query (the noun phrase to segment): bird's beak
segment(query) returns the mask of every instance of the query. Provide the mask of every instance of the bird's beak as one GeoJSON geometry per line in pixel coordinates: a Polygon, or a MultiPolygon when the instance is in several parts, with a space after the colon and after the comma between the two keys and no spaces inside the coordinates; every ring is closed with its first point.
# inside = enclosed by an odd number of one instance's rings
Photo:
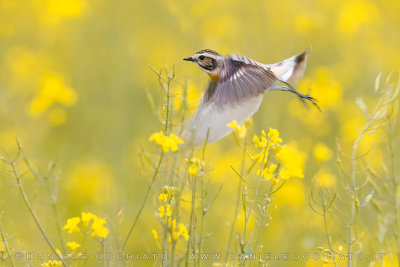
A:
{"type": "Polygon", "coordinates": [[[186,57],[188,58],[184,58],[183,60],[188,61],[193,61],[195,60],[191,57],[186,57]]]}

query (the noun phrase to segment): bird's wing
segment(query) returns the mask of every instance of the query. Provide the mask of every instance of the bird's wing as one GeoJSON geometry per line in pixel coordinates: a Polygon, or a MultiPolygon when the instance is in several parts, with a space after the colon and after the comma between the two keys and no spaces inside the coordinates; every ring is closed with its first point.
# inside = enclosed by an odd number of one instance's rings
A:
{"type": "Polygon", "coordinates": [[[272,71],[256,62],[246,58],[237,56],[235,57],[227,57],[224,62],[224,67],[222,71],[217,85],[211,96],[207,93],[208,99],[204,100],[212,101],[219,105],[236,104],[253,97],[256,97],[263,93],[275,84],[276,78],[272,71]]]}
{"type": "Polygon", "coordinates": [[[239,125],[243,123],[257,111],[261,103],[264,92],[275,85],[276,78],[272,72],[263,66],[240,60],[234,57],[230,57],[225,59],[223,68],[218,83],[211,81],[191,122],[184,134],[186,140],[191,140],[197,144],[201,144],[205,142],[208,133],[208,141],[213,142],[218,140],[230,133],[232,130],[226,125],[233,120],[236,120],[239,125]]]}

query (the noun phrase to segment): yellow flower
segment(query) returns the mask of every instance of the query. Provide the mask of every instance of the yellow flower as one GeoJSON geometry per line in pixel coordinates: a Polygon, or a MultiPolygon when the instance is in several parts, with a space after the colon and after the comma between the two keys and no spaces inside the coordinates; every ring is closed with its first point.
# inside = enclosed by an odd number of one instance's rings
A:
{"type": "Polygon", "coordinates": [[[62,262],[57,260],[51,260],[47,262],[41,264],[41,267],[60,267],[62,266],[62,262]]]}
{"type": "Polygon", "coordinates": [[[167,202],[168,198],[168,194],[162,193],[159,195],[159,200],[162,204],[163,203],[167,202]]]}
{"type": "Polygon", "coordinates": [[[72,251],[74,251],[79,247],[81,247],[81,245],[74,241],[70,242],[67,242],[67,244],[68,248],[72,251]]]}
{"type": "Polygon", "coordinates": [[[164,217],[165,213],[165,207],[166,206],[163,205],[159,206],[158,210],[160,214],[159,213],[160,218],[164,217]]]}
{"type": "Polygon", "coordinates": [[[187,159],[186,158],[185,162],[188,166],[189,165],[188,171],[190,175],[194,176],[198,173],[199,169],[200,168],[202,164],[200,160],[200,159],[194,157],[189,160],[187,159]]]}
{"type": "Polygon", "coordinates": [[[152,229],[152,233],[154,240],[158,240],[158,234],[156,230],[154,229],[152,229]]]}
{"type": "Polygon", "coordinates": [[[276,170],[277,166],[276,164],[270,164],[270,166],[265,168],[266,169],[262,170],[261,175],[265,177],[263,178],[266,180],[268,180],[274,177],[274,171],[276,170]]]}
{"type": "Polygon", "coordinates": [[[304,186],[301,180],[291,180],[286,182],[284,186],[276,192],[275,198],[276,202],[275,202],[277,206],[284,205],[292,205],[299,206],[303,205],[305,198],[304,186]]]}
{"type": "Polygon", "coordinates": [[[56,103],[66,106],[71,106],[75,104],[77,100],[77,95],[75,91],[71,88],[65,85],[62,75],[55,73],[48,73],[42,76],[42,86],[40,90],[38,95],[31,101],[28,110],[28,112],[31,117],[38,117],[43,113],[50,107],[56,103]]]}
{"type": "Polygon", "coordinates": [[[94,216],[93,221],[91,228],[93,231],[91,237],[94,238],[96,237],[105,238],[107,237],[109,232],[108,228],[103,225],[107,222],[103,219],[99,217],[95,217],[94,216]]]}
{"type": "Polygon", "coordinates": [[[160,218],[165,217],[163,216],[170,217],[172,213],[171,211],[171,208],[170,204],[165,205],[167,206],[161,205],[158,209],[160,213],[160,218]]]}
{"type": "Polygon", "coordinates": [[[149,138],[148,140],[151,142],[153,141],[158,145],[161,147],[164,152],[168,152],[170,148],[173,151],[177,151],[178,149],[178,144],[182,144],[185,142],[182,140],[174,134],[170,134],[170,136],[169,137],[164,135],[164,134],[161,130],[160,132],[152,134],[149,138]]]}
{"type": "Polygon", "coordinates": [[[90,220],[94,219],[97,216],[92,213],[88,212],[89,213],[82,212],[81,218],[82,216],[82,221],[85,227],[87,227],[90,222],[90,220]]]}
{"type": "Polygon", "coordinates": [[[60,250],[60,249],[57,248],[56,251],[57,254],[62,257],[63,256],[60,250]]]}
{"type": "Polygon", "coordinates": [[[257,136],[258,135],[254,135],[253,138],[253,142],[256,148],[260,148],[264,146],[264,145],[257,136]]]}
{"type": "Polygon", "coordinates": [[[282,143],[282,139],[279,136],[279,131],[276,129],[274,129],[270,128],[268,134],[268,136],[272,144],[282,143]]]}
{"type": "MultiPolygon", "coordinates": [[[[176,144],[182,144],[185,142],[177,136],[175,134],[171,133],[170,135],[170,139],[176,144]]],[[[174,149],[173,151],[175,151],[174,149]]]]}
{"type": "MultiPolygon", "coordinates": [[[[173,240],[178,240],[181,236],[185,238],[185,240],[188,240],[189,238],[188,232],[186,226],[180,222],[177,228],[177,225],[176,220],[173,220],[171,223],[172,236],[173,240]]],[[[171,240],[172,242],[172,239],[171,240]]]]}
{"type": "Polygon", "coordinates": [[[320,142],[315,145],[313,150],[313,154],[315,158],[318,162],[325,162],[331,159],[332,157],[332,152],[329,147],[324,144],[325,143],[320,142]]]}
{"type": "Polygon", "coordinates": [[[299,152],[293,147],[286,145],[281,147],[276,151],[276,156],[283,166],[279,174],[279,178],[283,180],[293,178],[304,178],[303,169],[304,164],[305,160],[305,156],[299,152]]]}
{"type": "Polygon", "coordinates": [[[185,225],[181,223],[179,225],[179,233],[178,231],[179,235],[178,233],[179,236],[183,236],[187,242],[189,238],[189,237],[187,229],[185,225]]]}
{"type": "Polygon", "coordinates": [[[64,225],[63,229],[68,231],[68,233],[76,232],[80,232],[80,230],[78,226],[77,227],[78,223],[82,220],[78,217],[73,217],[68,219],[66,224],[64,225]]]}
{"type": "Polygon", "coordinates": [[[239,137],[243,139],[246,135],[247,131],[245,124],[240,125],[240,126],[238,125],[236,120],[234,120],[226,125],[231,128],[232,128],[239,137]]]}
{"type": "Polygon", "coordinates": [[[269,143],[266,137],[268,137],[263,129],[261,132],[261,141],[256,134],[255,136],[254,134],[253,138],[253,142],[256,148],[264,148],[268,146],[269,144],[269,143]]]}
{"type": "Polygon", "coordinates": [[[279,174],[279,178],[283,180],[294,178],[304,178],[304,176],[303,172],[301,168],[295,165],[288,167],[283,167],[279,174]]]}
{"type": "Polygon", "coordinates": [[[171,208],[170,204],[167,204],[166,206],[166,210],[165,215],[168,217],[170,217],[172,213],[171,212],[171,208]]]}
{"type": "Polygon", "coordinates": [[[190,166],[188,169],[189,174],[193,176],[195,176],[198,172],[198,167],[196,166],[190,166]]]}

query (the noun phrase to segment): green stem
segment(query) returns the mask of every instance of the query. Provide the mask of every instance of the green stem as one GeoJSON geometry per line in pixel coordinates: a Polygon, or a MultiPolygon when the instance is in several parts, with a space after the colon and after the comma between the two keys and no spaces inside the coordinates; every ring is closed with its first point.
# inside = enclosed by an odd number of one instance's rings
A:
{"type": "Polygon", "coordinates": [[[391,173],[390,174],[392,182],[393,196],[393,201],[392,199],[393,204],[394,214],[394,225],[393,230],[396,241],[397,249],[397,261],[399,267],[400,265],[400,245],[399,224],[399,215],[397,207],[398,206],[398,202],[397,191],[398,183],[396,177],[394,158],[395,157],[393,147],[393,129],[390,129],[389,140],[389,153],[391,169],[391,173]]]}
{"type": "Polygon", "coordinates": [[[18,171],[16,164],[14,160],[12,160],[8,163],[12,166],[13,172],[17,182],[17,185],[25,203],[34,220],[42,235],[52,250],[57,256],[64,266],[67,266],[66,262],[63,259],[57,252],[56,249],[51,241],[48,236],[38,218],[35,211],[33,209],[26,193],[23,186],[21,177],[18,171]]]}
{"type": "MultiPolygon", "coordinates": [[[[192,250],[191,248],[192,253],[195,253],[195,240],[193,237],[193,236],[195,232],[195,207],[196,187],[196,181],[195,177],[192,176],[192,198],[191,213],[189,225],[189,239],[187,245],[186,253],[185,266],[188,266],[188,257],[190,246],[191,243],[192,245],[192,250]]],[[[194,257],[194,266],[196,266],[196,261],[194,257]]]]}
{"type": "MultiPolygon", "coordinates": [[[[353,242],[355,238],[354,233],[354,229],[356,217],[356,213],[358,208],[357,183],[356,178],[356,157],[358,146],[367,130],[371,127],[373,120],[370,118],[360,133],[353,146],[351,157],[351,185],[349,189],[352,200],[349,223],[349,233],[347,242],[348,250],[348,255],[352,255],[353,250],[352,248],[353,242]]],[[[347,264],[348,267],[353,267],[353,261],[354,257],[348,257],[347,264]]]]}
{"type": "Polygon", "coordinates": [[[160,169],[161,163],[165,152],[161,151],[158,163],[156,167],[150,184],[147,189],[145,197],[143,200],[138,212],[136,216],[132,225],[131,226],[129,231],[121,248],[120,247],[120,251],[123,251],[135,227],[142,212],[145,205],[147,201],[153,186],[155,182],[160,169]]]}
{"type": "Polygon", "coordinates": [[[327,237],[329,249],[330,249],[330,253],[333,259],[335,266],[335,267],[339,266],[337,264],[335,252],[333,248],[332,239],[328,229],[327,220],[327,209],[326,203],[324,197],[323,191],[321,191],[322,195],[322,200],[323,216],[325,232],[327,237]]]}
{"type": "Polygon", "coordinates": [[[242,190],[242,178],[244,171],[245,164],[246,148],[247,143],[245,141],[243,145],[243,150],[241,167],[240,174],[241,176],[239,180],[238,188],[236,198],[236,203],[234,215],[232,222],[231,228],[230,230],[228,242],[225,254],[225,266],[227,266],[228,257],[233,236],[235,228],[240,205],[240,201],[242,190]]]}
{"type": "MultiPolygon", "coordinates": [[[[206,148],[208,143],[209,133],[209,128],[207,131],[206,140],[203,147],[202,153],[201,172],[202,170],[201,181],[201,222],[199,238],[199,243],[198,248],[200,256],[202,252],[202,244],[204,227],[205,215],[206,211],[204,207],[205,198],[204,189],[204,178],[205,174],[204,174],[205,154],[206,148]]],[[[200,257],[197,258],[199,267],[201,264],[200,257]]]]}
{"type": "MultiPolygon", "coordinates": [[[[155,168],[151,182],[148,188],[144,199],[141,205],[132,225],[130,229],[120,250],[121,252],[124,249],[134,229],[141,214],[150,194],[153,186],[155,182],[160,169],[161,163],[163,159],[164,154],[163,150],[161,150],[159,160],[155,168]]],[[[168,88],[165,88],[162,82],[161,71],[159,73],[152,69],[158,76],[160,85],[163,89],[165,89],[167,95],[166,106],[167,106],[165,122],[164,135],[167,135],[168,132],[169,122],[170,90],[170,84],[172,80],[174,77],[174,72],[173,70],[172,77],[168,76],[167,87],[168,88]]]]}
{"type": "Polygon", "coordinates": [[[2,239],[4,243],[5,248],[9,259],[10,259],[11,265],[14,267],[16,266],[13,260],[13,258],[10,251],[6,237],[3,226],[1,220],[2,214],[0,214],[0,231],[2,239]]]}
{"type": "MultiPolygon", "coordinates": [[[[49,178],[50,174],[43,178],[38,171],[31,163],[29,159],[25,154],[23,150],[22,149],[23,155],[23,159],[25,163],[28,167],[32,173],[39,181],[45,185],[47,192],[49,196],[52,210],[54,218],[56,223],[56,227],[60,240],[63,251],[66,251],[65,241],[62,234],[62,231],[58,214],[56,206],[56,200],[53,198],[49,182],[49,178]]],[[[54,165],[53,165],[50,172],[51,173],[54,168],[54,165]]],[[[19,142],[19,146],[22,147],[22,146],[19,142]]]]}

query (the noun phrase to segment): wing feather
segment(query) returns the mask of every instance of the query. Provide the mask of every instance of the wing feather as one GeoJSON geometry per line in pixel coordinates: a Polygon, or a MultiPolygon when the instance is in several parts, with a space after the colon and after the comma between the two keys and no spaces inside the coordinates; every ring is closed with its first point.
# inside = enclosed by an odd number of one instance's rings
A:
{"type": "Polygon", "coordinates": [[[261,64],[243,57],[235,56],[237,57],[228,57],[224,59],[223,68],[218,83],[211,81],[206,92],[204,94],[202,101],[195,114],[189,126],[186,130],[184,134],[185,139],[194,141],[195,145],[204,143],[207,136],[207,132],[209,132],[209,142],[217,141],[233,130],[225,125],[233,120],[237,120],[238,124],[242,124],[247,119],[253,115],[258,109],[265,91],[274,86],[276,78],[272,71],[261,64]]]}

